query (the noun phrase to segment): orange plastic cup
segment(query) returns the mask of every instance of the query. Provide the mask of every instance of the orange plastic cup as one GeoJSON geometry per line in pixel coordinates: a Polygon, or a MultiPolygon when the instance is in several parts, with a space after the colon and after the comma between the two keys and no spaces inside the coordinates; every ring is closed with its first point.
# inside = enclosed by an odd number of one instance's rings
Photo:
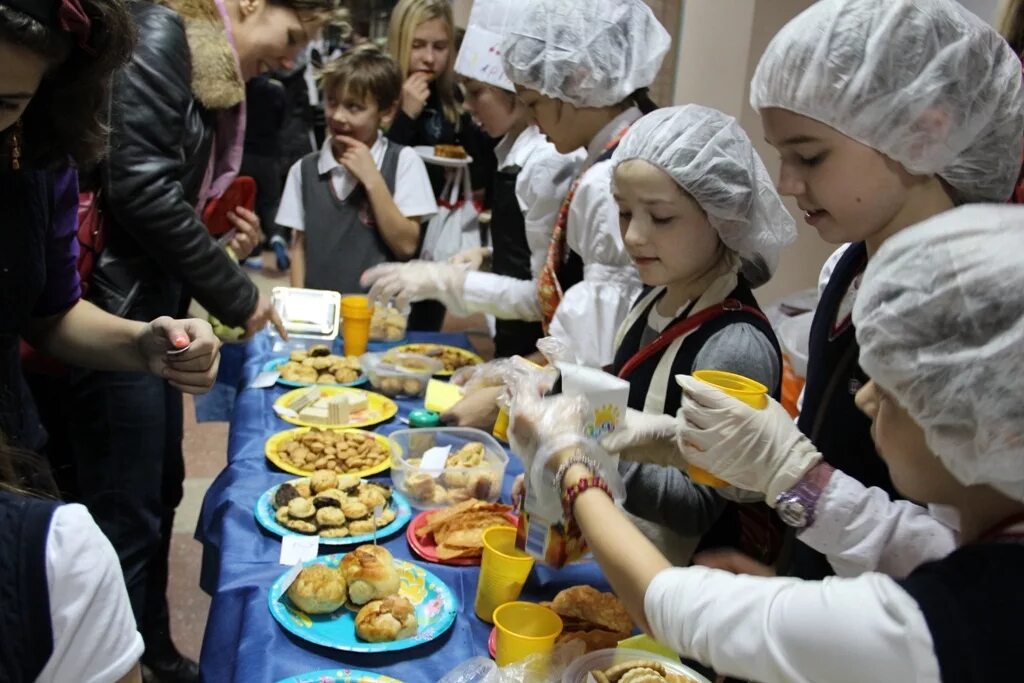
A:
{"type": "Polygon", "coordinates": [[[493,619],[496,629],[496,662],[500,668],[522,660],[532,655],[546,655],[552,651],[556,639],[562,631],[563,625],[561,618],[553,610],[535,603],[521,602],[509,602],[495,609],[493,619]]]}
{"type": "Polygon", "coordinates": [[[475,602],[475,612],[481,620],[491,624],[495,609],[504,604],[517,599],[534,564],[534,558],[516,547],[516,529],[511,527],[493,527],[483,531],[483,552],[475,602]]]}
{"type": "MultiPolygon", "coordinates": [[[[724,371],[712,370],[697,370],[691,375],[697,379],[716,388],[758,410],[764,409],[768,404],[768,391],[767,387],[756,381],[740,375],[724,371]]],[[[715,487],[729,486],[727,482],[698,467],[688,466],[687,472],[691,480],[699,484],[715,487]]]]}
{"type": "Polygon", "coordinates": [[[354,295],[342,297],[341,301],[342,329],[345,355],[360,355],[366,352],[369,339],[370,325],[373,309],[367,296],[354,295]]]}

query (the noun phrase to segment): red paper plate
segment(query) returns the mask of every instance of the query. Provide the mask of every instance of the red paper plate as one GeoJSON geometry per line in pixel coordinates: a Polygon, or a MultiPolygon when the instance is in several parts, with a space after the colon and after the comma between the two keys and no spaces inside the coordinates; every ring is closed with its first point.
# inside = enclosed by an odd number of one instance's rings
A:
{"type": "Polygon", "coordinates": [[[488,652],[492,659],[496,659],[496,644],[497,630],[495,626],[491,631],[488,640],[488,652]]]}
{"type": "MultiPolygon", "coordinates": [[[[435,510],[426,510],[413,517],[407,528],[406,537],[409,545],[413,552],[426,561],[439,564],[454,566],[480,566],[480,558],[458,558],[445,560],[438,557],[436,551],[437,546],[430,540],[421,540],[417,537],[415,532],[427,523],[428,515],[435,510]]],[[[513,514],[506,515],[512,526],[517,526],[519,520],[513,514]]]]}

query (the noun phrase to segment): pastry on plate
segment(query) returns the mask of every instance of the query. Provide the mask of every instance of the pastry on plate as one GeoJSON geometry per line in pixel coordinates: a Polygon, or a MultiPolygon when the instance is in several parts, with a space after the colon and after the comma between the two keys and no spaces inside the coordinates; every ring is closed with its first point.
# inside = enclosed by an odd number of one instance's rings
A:
{"type": "Polygon", "coordinates": [[[394,595],[380,600],[373,600],[361,608],[355,618],[357,637],[368,642],[389,642],[412,637],[416,634],[418,626],[414,607],[408,599],[402,596],[394,595]]]}
{"type": "Polygon", "coordinates": [[[565,630],[584,630],[601,629],[618,633],[630,633],[634,625],[626,609],[614,594],[601,592],[590,586],[578,585],[561,591],[550,604],[551,609],[560,615],[567,626],[565,630]]]}
{"type": "Polygon", "coordinates": [[[343,573],[338,569],[321,564],[313,564],[302,569],[287,591],[287,596],[296,607],[307,614],[327,614],[335,611],[343,605],[347,598],[347,586],[343,573]]]}
{"type": "Polygon", "coordinates": [[[467,158],[467,153],[464,147],[460,145],[448,144],[438,144],[434,146],[434,155],[440,158],[463,159],[467,158]]]}
{"type": "MultiPolygon", "coordinates": [[[[374,545],[362,545],[343,557],[341,567],[347,582],[351,602],[357,605],[363,605],[372,600],[384,598],[398,593],[399,587],[399,579],[391,553],[383,547],[374,545]]],[[[350,531],[355,532],[351,524],[350,531]]]]}

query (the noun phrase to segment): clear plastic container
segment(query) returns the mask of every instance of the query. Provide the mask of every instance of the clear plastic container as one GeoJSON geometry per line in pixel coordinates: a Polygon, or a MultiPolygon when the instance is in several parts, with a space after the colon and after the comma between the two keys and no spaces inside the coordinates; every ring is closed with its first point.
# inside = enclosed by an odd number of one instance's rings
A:
{"type": "Polygon", "coordinates": [[[593,670],[605,670],[614,665],[637,660],[654,661],[662,663],[668,671],[690,678],[689,683],[711,683],[708,679],[702,676],[692,669],[678,662],[647,651],[624,648],[612,648],[595,651],[575,660],[564,672],[561,679],[561,683],[586,683],[589,672],[593,670]]]}
{"type": "Polygon", "coordinates": [[[400,307],[391,302],[386,303],[375,302],[371,319],[369,341],[382,342],[399,342],[405,339],[408,326],[408,320],[411,310],[411,306],[407,305],[400,307]]]}
{"type": "Polygon", "coordinates": [[[400,396],[417,397],[423,396],[432,376],[441,369],[442,365],[440,361],[422,355],[387,352],[385,353],[365,353],[360,358],[360,363],[373,389],[379,393],[392,397],[400,396]]]}
{"type": "Polygon", "coordinates": [[[395,487],[419,510],[449,506],[471,498],[494,503],[500,497],[508,456],[505,451],[491,435],[474,428],[441,427],[399,430],[389,435],[390,440],[401,450],[392,449],[396,454],[392,459],[392,479],[395,487]],[[434,447],[451,447],[445,466],[441,472],[428,472],[421,468],[423,453],[434,447]]]}

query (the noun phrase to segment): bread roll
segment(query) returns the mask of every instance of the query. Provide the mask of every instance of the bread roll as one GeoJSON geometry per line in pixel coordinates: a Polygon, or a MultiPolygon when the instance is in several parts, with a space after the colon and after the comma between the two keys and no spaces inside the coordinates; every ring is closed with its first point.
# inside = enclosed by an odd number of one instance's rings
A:
{"type": "Polygon", "coordinates": [[[360,639],[370,642],[385,642],[399,640],[414,636],[418,628],[414,607],[408,599],[401,596],[394,595],[381,600],[374,600],[365,605],[356,616],[356,634],[360,639]]]}
{"type": "Polygon", "coordinates": [[[347,554],[342,560],[341,567],[347,582],[350,601],[357,605],[363,605],[372,600],[384,598],[396,594],[399,589],[399,578],[395,569],[392,555],[384,547],[372,545],[363,545],[347,554]]]}
{"type": "Polygon", "coordinates": [[[342,571],[322,564],[314,564],[302,569],[286,593],[291,602],[300,610],[308,614],[324,614],[333,612],[342,606],[347,600],[347,585],[342,571]]]}

